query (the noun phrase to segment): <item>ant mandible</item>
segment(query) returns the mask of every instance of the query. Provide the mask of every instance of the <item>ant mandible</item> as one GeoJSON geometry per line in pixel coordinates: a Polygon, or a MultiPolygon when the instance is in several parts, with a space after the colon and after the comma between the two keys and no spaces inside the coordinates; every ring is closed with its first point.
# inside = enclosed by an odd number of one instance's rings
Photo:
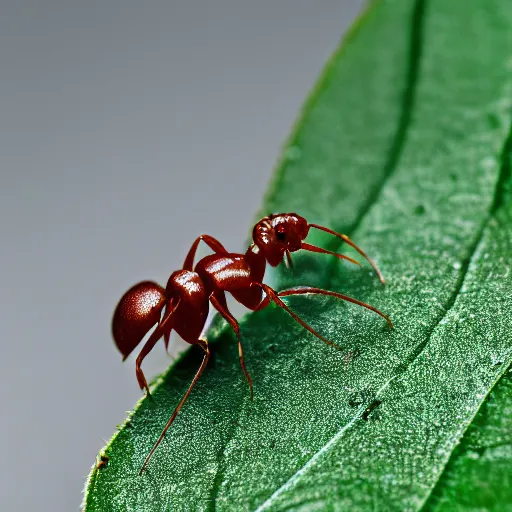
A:
{"type": "Polygon", "coordinates": [[[229,291],[236,300],[249,309],[255,311],[265,308],[272,301],[306,329],[327,344],[339,348],[321,335],[288,308],[280,298],[291,295],[316,294],[332,296],[357,304],[373,311],[384,318],[392,329],[392,323],[388,316],[370,305],[339,293],[311,287],[296,288],[277,292],[262,282],[267,262],[274,268],[286,258],[291,266],[291,253],[302,249],[307,251],[332,255],[359,265],[353,258],[303,242],[312,227],[336,236],[357,250],[374,268],[381,282],[385,283],[383,276],[374,262],[354,243],[346,236],[319,225],[309,223],[302,217],[294,213],[271,215],[260,220],[254,227],[252,235],[253,241],[245,254],[229,253],[219,241],[208,235],[201,235],[193,243],[184,261],[183,269],[172,273],[165,289],[156,283],[149,281],[140,282],[126,292],[115,309],[112,326],[113,337],[124,361],[153,326],[157,325],[143,347],[136,361],[136,375],[140,388],[151,394],[141,367],[142,361],[153,348],[159,339],[163,337],[166,349],[173,329],[189,344],[198,345],[204,350],[204,358],[191,383],[147,457],[139,473],[141,475],[207,365],[210,355],[208,341],[200,337],[208,315],[209,301],[232,327],[237,337],[240,363],[249,386],[251,399],[253,398],[253,383],[245,365],[241,341],[239,324],[228,309],[225,293],[229,291]],[[194,265],[196,251],[201,240],[214,252],[200,260],[194,265]]]}

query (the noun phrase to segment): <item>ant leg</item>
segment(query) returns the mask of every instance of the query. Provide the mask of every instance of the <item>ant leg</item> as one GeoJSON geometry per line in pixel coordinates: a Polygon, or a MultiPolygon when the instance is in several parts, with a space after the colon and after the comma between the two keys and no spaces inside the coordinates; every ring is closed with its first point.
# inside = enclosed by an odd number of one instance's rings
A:
{"type": "Polygon", "coordinates": [[[214,253],[227,254],[228,252],[220,242],[214,238],[208,235],[203,234],[198,237],[194,242],[191,247],[186,257],[183,267],[184,270],[188,270],[192,271],[193,269],[194,258],[199,244],[201,240],[205,242],[214,252],[214,253]]]}
{"type": "Polygon", "coordinates": [[[143,372],[141,366],[143,360],[153,348],[160,338],[167,333],[170,333],[172,326],[168,325],[179,304],[179,300],[173,308],[171,301],[164,316],[148,339],[138,356],[136,360],[136,375],[140,388],[146,390],[147,396],[151,396],[148,384],[143,372]]]}
{"type": "Polygon", "coordinates": [[[167,431],[175,419],[178,413],[186,401],[191,392],[204,370],[209,360],[210,352],[207,340],[203,340],[199,339],[198,343],[204,351],[205,353],[203,360],[187,391],[172,414],[168,422],[161,433],[158,439],[153,446],[150,452],[146,458],[139,472],[140,477],[148,465],[150,459],[163,439],[167,431]]]}
{"type": "Polygon", "coordinates": [[[286,259],[286,263],[288,268],[293,269],[294,267],[293,261],[292,259],[290,250],[286,249],[285,253],[286,259]]]}
{"type": "Polygon", "coordinates": [[[328,233],[340,238],[344,241],[349,245],[358,251],[371,265],[377,274],[382,284],[385,284],[385,280],[380,270],[372,259],[359,247],[346,235],[338,233],[328,228],[315,224],[309,224],[308,226],[328,233]]]}
{"type": "Polygon", "coordinates": [[[330,291],[317,288],[309,287],[302,287],[304,288],[286,290],[279,292],[277,295],[281,297],[292,295],[317,294],[337,297],[338,298],[358,305],[366,308],[376,313],[385,319],[390,327],[393,328],[393,325],[389,317],[376,308],[368,304],[338,293],[330,291]]]}
{"type": "Polygon", "coordinates": [[[168,348],[170,340],[171,330],[169,330],[164,333],[164,344],[167,355],[171,356],[170,355],[169,350],[168,348]]]}
{"type": "Polygon", "coordinates": [[[231,326],[235,332],[237,338],[240,364],[241,366],[250,389],[250,397],[253,401],[253,386],[252,379],[246,368],[242,348],[239,324],[230,312],[227,306],[224,294],[211,294],[210,299],[212,304],[231,326]]]}
{"type": "Polygon", "coordinates": [[[254,310],[254,311],[258,311],[263,309],[267,307],[269,305],[270,301],[270,299],[268,295],[266,295],[261,302],[254,310]]]}
{"type": "MultiPolygon", "coordinates": [[[[309,325],[305,322],[297,315],[291,310],[288,307],[279,297],[277,293],[270,287],[262,283],[254,282],[253,285],[261,287],[266,294],[268,299],[272,300],[275,304],[283,309],[296,321],[307,330],[328,345],[333,347],[339,350],[344,350],[340,346],[331,341],[326,339],[309,325]]],[[[262,303],[258,309],[265,307],[263,304],[268,305],[269,300],[265,299],[262,303]]]]}
{"type": "MultiPolygon", "coordinates": [[[[164,345],[167,355],[173,359],[174,360],[170,354],[168,349],[169,345],[172,328],[168,328],[170,329],[165,330],[163,334],[164,341],[164,345]]],[[[170,302],[168,305],[168,309],[170,309],[172,305],[170,302]]]]}

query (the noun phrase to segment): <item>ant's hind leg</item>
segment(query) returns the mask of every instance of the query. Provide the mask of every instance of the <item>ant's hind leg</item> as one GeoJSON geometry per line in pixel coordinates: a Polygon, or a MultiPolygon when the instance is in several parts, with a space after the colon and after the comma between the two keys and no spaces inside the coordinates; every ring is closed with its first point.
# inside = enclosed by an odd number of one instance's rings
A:
{"type": "Polygon", "coordinates": [[[244,359],[240,333],[240,328],[238,323],[229,310],[226,301],[224,293],[216,292],[209,297],[212,304],[231,326],[235,332],[237,338],[240,364],[241,366],[250,389],[250,397],[253,401],[253,386],[252,379],[246,368],[244,359]]]}
{"type": "Polygon", "coordinates": [[[390,328],[393,328],[393,325],[389,317],[376,308],[364,302],[359,301],[350,297],[339,293],[326,290],[318,288],[308,287],[301,287],[301,288],[286,290],[277,293],[278,296],[281,297],[292,295],[296,295],[313,294],[331,296],[353,303],[366,308],[376,313],[382,317],[386,320],[390,328]]]}
{"type": "Polygon", "coordinates": [[[164,316],[146,342],[136,360],[136,375],[140,388],[146,390],[147,396],[151,396],[148,384],[141,367],[142,361],[150,352],[161,337],[170,335],[172,327],[171,322],[172,316],[179,304],[179,300],[174,306],[171,302],[168,306],[164,316]]]}
{"type": "Polygon", "coordinates": [[[197,343],[204,350],[205,354],[202,362],[188,389],[169,419],[168,422],[162,431],[159,437],[153,446],[150,452],[146,458],[140,470],[139,475],[142,475],[148,464],[150,459],[163,439],[167,431],[171,425],[190,394],[195,385],[206,367],[209,360],[210,354],[208,343],[206,340],[200,339],[197,343]]]}

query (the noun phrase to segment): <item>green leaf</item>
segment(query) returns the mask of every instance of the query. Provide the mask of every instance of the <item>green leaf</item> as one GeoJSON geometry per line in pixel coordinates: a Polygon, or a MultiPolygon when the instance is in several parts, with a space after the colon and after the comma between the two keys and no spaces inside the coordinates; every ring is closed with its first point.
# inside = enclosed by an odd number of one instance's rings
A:
{"type": "MultiPolygon", "coordinates": [[[[512,361],[512,178],[511,174],[512,6],[509,0],[384,0],[373,3],[327,66],[285,150],[262,211],[296,211],[310,220],[347,233],[376,259],[389,283],[383,288],[367,265],[356,270],[322,255],[297,254],[295,271],[279,270],[269,275],[272,286],[320,285],[371,303],[390,315],[396,327],[392,332],[381,318],[361,308],[326,297],[289,297],[288,304],[322,334],[345,348],[341,353],[321,343],[274,306],[246,316],[241,322],[247,364],[255,383],[255,398],[252,403],[239,366],[234,336],[223,322],[217,322],[208,335],[216,354],[141,478],[137,471],[200,364],[201,354],[192,348],[153,386],[154,400],[142,400],[104,451],[109,463],[91,471],[84,498],[86,511],[157,510],[475,510],[506,510],[512,503],[510,480],[512,401],[509,367],[512,361]]],[[[318,235],[311,240],[331,249],[340,248],[330,237],[318,235]]]]}
{"type": "MultiPolygon", "coordinates": [[[[425,512],[485,510],[503,511],[512,509],[512,371],[509,370],[491,392],[487,400],[468,429],[461,443],[455,450],[442,476],[438,482],[425,508],[425,512]]],[[[494,364],[503,364],[498,358],[494,364]]]]}

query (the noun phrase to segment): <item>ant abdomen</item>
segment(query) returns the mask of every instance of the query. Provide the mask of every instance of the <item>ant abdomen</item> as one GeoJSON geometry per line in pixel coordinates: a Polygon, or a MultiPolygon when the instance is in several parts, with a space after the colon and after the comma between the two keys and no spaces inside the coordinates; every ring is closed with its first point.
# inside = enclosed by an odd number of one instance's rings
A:
{"type": "Polygon", "coordinates": [[[144,281],[135,285],[126,292],[120,300],[115,310],[112,323],[112,329],[113,337],[117,347],[123,356],[123,361],[127,357],[141,341],[151,328],[159,321],[162,310],[166,301],[165,290],[159,285],[151,281],[144,281]]]}

